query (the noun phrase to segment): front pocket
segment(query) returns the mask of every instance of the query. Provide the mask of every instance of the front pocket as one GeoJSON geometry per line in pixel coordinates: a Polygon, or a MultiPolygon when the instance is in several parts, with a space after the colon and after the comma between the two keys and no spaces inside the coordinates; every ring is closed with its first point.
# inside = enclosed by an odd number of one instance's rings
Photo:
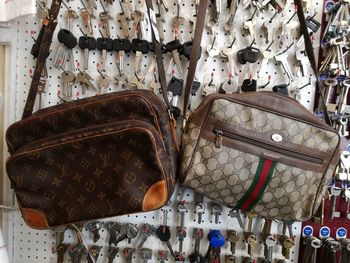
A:
{"type": "MultiPolygon", "coordinates": [[[[79,130],[51,138],[39,144],[35,143],[24,147],[10,158],[7,163],[7,171],[13,185],[20,206],[41,211],[46,215],[49,227],[85,220],[89,220],[143,211],[143,200],[146,193],[153,185],[162,181],[168,182],[166,173],[162,165],[166,157],[165,149],[157,132],[152,126],[142,121],[128,121],[79,130]]],[[[159,200],[159,206],[163,205],[167,200],[159,200]]]]}

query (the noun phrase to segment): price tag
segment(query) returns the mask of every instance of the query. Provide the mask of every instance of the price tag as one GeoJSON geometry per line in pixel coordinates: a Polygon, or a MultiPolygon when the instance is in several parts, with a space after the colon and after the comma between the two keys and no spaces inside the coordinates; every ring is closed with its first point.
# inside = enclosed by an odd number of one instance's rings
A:
{"type": "Polygon", "coordinates": [[[325,226],[321,228],[319,233],[319,237],[322,239],[325,238],[330,237],[330,231],[329,227],[328,227],[325,226]]]}
{"type": "Polygon", "coordinates": [[[336,234],[336,239],[340,239],[348,237],[347,236],[347,230],[343,227],[341,227],[337,229],[336,234]]]}
{"type": "Polygon", "coordinates": [[[305,226],[303,229],[303,237],[310,236],[314,235],[313,234],[313,228],[310,226],[305,226]]]}

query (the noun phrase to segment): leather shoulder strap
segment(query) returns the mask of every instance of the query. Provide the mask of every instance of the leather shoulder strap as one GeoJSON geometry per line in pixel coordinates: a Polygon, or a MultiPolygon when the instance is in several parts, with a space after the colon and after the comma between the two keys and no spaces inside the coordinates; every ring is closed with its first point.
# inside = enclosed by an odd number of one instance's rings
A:
{"type": "Polygon", "coordinates": [[[161,86],[162,95],[167,106],[169,111],[172,112],[172,108],[168,98],[168,93],[167,86],[165,69],[164,64],[161,48],[161,45],[158,32],[154,32],[157,30],[155,25],[156,21],[154,20],[155,18],[155,14],[153,10],[152,0],[146,0],[147,9],[149,18],[150,26],[152,34],[152,40],[155,47],[155,52],[158,71],[159,77],[160,86],[161,86]]]}
{"type": "Polygon", "coordinates": [[[25,106],[22,117],[23,120],[28,117],[32,114],[37,93],[38,87],[42,72],[45,66],[46,60],[49,54],[52,40],[55,29],[57,25],[57,18],[60,8],[62,0],[53,0],[49,12],[49,17],[43,20],[43,24],[38,38],[32,49],[32,53],[37,59],[36,64],[27,98],[25,106]]]}
{"type": "MultiPolygon", "coordinates": [[[[187,77],[186,81],[184,97],[183,115],[186,120],[186,116],[189,99],[191,95],[192,84],[194,79],[197,63],[196,55],[200,46],[203,31],[205,20],[206,10],[207,4],[207,0],[201,0],[199,6],[199,11],[197,20],[196,25],[192,48],[190,63],[187,77]]],[[[321,100],[324,110],[324,115],[326,123],[332,126],[332,122],[327,111],[327,109],[324,98],[321,91],[321,86],[319,78],[319,74],[314,54],[311,40],[308,31],[302,5],[301,0],[294,0],[296,5],[298,6],[297,12],[300,24],[300,30],[304,37],[305,41],[305,46],[307,55],[316,78],[316,89],[320,94],[321,100]]]]}

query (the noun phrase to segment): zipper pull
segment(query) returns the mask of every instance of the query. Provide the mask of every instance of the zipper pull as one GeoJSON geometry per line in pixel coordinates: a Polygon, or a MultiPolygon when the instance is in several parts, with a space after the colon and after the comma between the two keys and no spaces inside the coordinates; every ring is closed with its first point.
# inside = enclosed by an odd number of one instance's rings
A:
{"type": "Polygon", "coordinates": [[[222,146],[222,140],[223,132],[222,130],[218,128],[214,128],[213,132],[216,134],[215,145],[216,148],[221,148],[222,146]]]}

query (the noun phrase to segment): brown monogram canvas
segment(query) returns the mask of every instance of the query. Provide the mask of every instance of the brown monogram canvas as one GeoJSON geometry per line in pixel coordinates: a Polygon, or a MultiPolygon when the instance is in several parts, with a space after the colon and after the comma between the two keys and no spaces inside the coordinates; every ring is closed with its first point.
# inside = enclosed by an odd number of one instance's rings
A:
{"type": "Polygon", "coordinates": [[[21,121],[13,124],[7,131],[7,140],[11,156],[7,163],[7,171],[18,200],[24,218],[29,225],[36,228],[45,228],[87,220],[152,210],[161,207],[171,197],[175,184],[178,151],[172,124],[166,112],[164,103],[152,93],[144,90],[112,93],[97,97],[89,98],[44,109],[21,121]]]}
{"type": "MultiPolygon", "coordinates": [[[[327,188],[328,183],[334,172],[339,141],[338,134],[314,118],[300,105],[293,105],[305,113],[303,119],[301,114],[291,112],[288,117],[285,112],[277,110],[281,108],[287,110],[291,106],[282,107],[281,102],[278,102],[278,108],[269,107],[262,101],[266,101],[285,98],[267,93],[253,94],[261,100],[254,100],[251,95],[209,96],[198,110],[191,115],[183,139],[183,149],[180,176],[183,184],[216,201],[234,208],[252,185],[261,158],[269,158],[276,162],[271,179],[262,196],[251,211],[263,216],[279,219],[304,221],[310,219],[319,206],[327,188]],[[253,145],[256,141],[270,143],[273,132],[281,135],[284,141],[278,146],[287,149],[296,149],[300,152],[312,153],[316,156],[324,157],[322,164],[317,165],[309,164],[304,160],[299,163],[278,153],[274,153],[269,150],[261,150],[259,145],[253,145]],[[241,132],[245,136],[251,136],[249,140],[243,143],[231,138],[223,138],[222,145],[218,148],[216,142],[217,137],[213,133],[213,127],[217,127],[237,133],[241,132]],[[258,102],[264,103],[265,109],[258,102]]],[[[291,103],[289,98],[286,102],[291,103]]]]}

